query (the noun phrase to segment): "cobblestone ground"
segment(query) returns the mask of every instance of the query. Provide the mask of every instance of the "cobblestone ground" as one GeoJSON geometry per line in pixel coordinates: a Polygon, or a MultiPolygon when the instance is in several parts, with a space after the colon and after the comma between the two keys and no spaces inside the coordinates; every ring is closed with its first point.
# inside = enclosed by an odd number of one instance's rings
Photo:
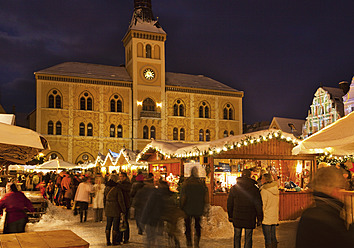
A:
{"type": "MultiPolygon", "coordinates": [[[[90,248],[97,248],[106,247],[105,242],[105,236],[104,232],[105,226],[105,222],[99,223],[92,222],[90,217],[87,223],[78,223],[70,229],[90,243],[90,248]]],[[[296,230],[298,222],[296,221],[288,221],[286,222],[281,222],[277,229],[277,236],[279,243],[278,248],[295,248],[295,240],[296,230]]],[[[233,238],[223,239],[211,239],[203,235],[200,244],[200,248],[233,248],[233,238]]],[[[145,235],[142,236],[137,234],[136,224],[134,220],[130,220],[131,236],[129,244],[125,244],[119,247],[134,248],[144,248],[144,243],[145,235]]],[[[264,239],[261,227],[259,227],[253,231],[253,248],[260,248],[264,247],[264,239]]],[[[161,236],[159,240],[160,247],[168,247],[166,236],[161,236]]],[[[181,247],[187,247],[184,236],[180,235],[181,247]]]]}

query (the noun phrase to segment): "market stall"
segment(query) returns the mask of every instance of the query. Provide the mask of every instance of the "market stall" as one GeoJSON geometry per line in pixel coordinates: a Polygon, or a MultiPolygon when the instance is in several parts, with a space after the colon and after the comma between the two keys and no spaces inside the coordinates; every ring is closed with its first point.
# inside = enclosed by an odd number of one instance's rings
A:
{"type": "Polygon", "coordinates": [[[46,162],[35,167],[37,171],[54,170],[68,170],[72,169],[79,168],[79,166],[75,164],[70,163],[59,159],[54,159],[46,162]]]}
{"type": "Polygon", "coordinates": [[[48,143],[46,139],[38,133],[32,130],[12,125],[6,124],[0,122],[0,166],[4,167],[10,164],[16,163],[21,164],[31,160],[40,153],[43,149],[49,149],[48,143]]]}
{"type": "Polygon", "coordinates": [[[310,195],[303,190],[307,184],[316,167],[315,155],[291,155],[292,148],[300,141],[291,134],[287,134],[278,130],[266,130],[262,131],[229,137],[209,142],[205,142],[197,144],[177,144],[169,142],[161,142],[153,141],[139,154],[139,158],[148,161],[149,167],[153,169],[153,164],[171,164],[179,162],[179,167],[175,164],[174,168],[179,168],[181,176],[184,172],[184,165],[192,161],[197,164],[203,167],[206,173],[206,183],[209,189],[211,202],[214,205],[221,205],[226,211],[226,204],[229,190],[232,185],[236,183],[236,178],[239,177],[243,169],[251,169],[253,173],[253,177],[256,181],[263,172],[271,172],[277,176],[281,193],[280,219],[292,219],[298,217],[302,210],[311,203],[310,195]],[[283,211],[284,209],[291,210],[290,212],[283,211]]]}

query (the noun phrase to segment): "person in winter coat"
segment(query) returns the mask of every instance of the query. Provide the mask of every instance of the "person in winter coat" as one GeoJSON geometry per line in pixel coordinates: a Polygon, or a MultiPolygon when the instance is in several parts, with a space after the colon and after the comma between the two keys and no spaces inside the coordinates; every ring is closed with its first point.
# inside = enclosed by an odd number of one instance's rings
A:
{"type": "Polygon", "coordinates": [[[16,233],[20,233],[25,232],[25,227],[28,220],[27,216],[24,210],[27,209],[32,212],[35,211],[29,199],[21,192],[17,188],[15,184],[11,182],[7,184],[6,189],[7,193],[0,201],[0,211],[6,208],[6,217],[4,225],[3,234],[16,233]]]}
{"type": "Polygon", "coordinates": [[[63,176],[61,183],[61,188],[63,196],[63,200],[65,203],[67,209],[71,209],[72,191],[72,180],[69,174],[67,173],[66,172],[63,176]]]}
{"type": "Polygon", "coordinates": [[[265,240],[265,248],[277,248],[276,227],[279,221],[279,192],[278,185],[277,181],[273,181],[272,175],[267,173],[262,175],[262,185],[260,193],[262,198],[263,206],[263,212],[264,216],[262,224],[262,227],[265,240]]]}
{"type": "Polygon", "coordinates": [[[130,194],[132,186],[132,185],[127,175],[127,173],[123,172],[122,171],[119,175],[119,179],[118,186],[122,191],[126,208],[126,213],[124,217],[127,224],[127,229],[123,232],[119,232],[119,235],[118,242],[122,242],[125,244],[129,242],[130,233],[129,222],[128,222],[131,203],[131,199],[130,194]]]}
{"type": "Polygon", "coordinates": [[[82,180],[84,181],[80,183],[77,189],[75,197],[76,206],[80,207],[79,208],[80,220],[80,222],[86,222],[87,220],[87,214],[88,206],[90,199],[90,193],[94,192],[93,191],[93,188],[91,182],[91,178],[87,177],[86,177],[82,180]]]}
{"type": "Polygon", "coordinates": [[[126,208],[122,191],[117,185],[119,178],[117,174],[112,173],[109,178],[108,182],[106,183],[106,187],[104,193],[104,209],[107,220],[106,228],[105,230],[106,236],[107,246],[112,245],[110,244],[116,245],[120,244],[118,240],[119,236],[119,226],[121,214],[126,214],[126,208]],[[113,225],[112,238],[112,243],[111,242],[111,231],[113,225]]]}
{"type": "Polygon", "coordinates": [[[194,218],[195,226],[194,247],[199,247],[199,243],[201,236],[201,224],[200,226],[201,217],[204,213],[206,206],[208,203],[208,190],[204,182],[199,178],[198,173],[198,169],[196,166],[191,169],[191,176],[185,180],[181,187],[180,200],[180,205],[186,216],[184,220],[185,222],[185,234],[187,242],[187,247],[192,247],[191,224],[192,218],[194,218]]]}
{"type": "Polygon", "coordinates": [[[241,177],[237,178],[237,182],[230,190],[227,202],[227,206],[229,221],[233,223],[234,229],[234,248],[241,248],[241,237],[242,229],[245,229],[245,248],[252,248],[252,240],[253,230],[256,226],[256,218],[257,220],[257,225],[261,225],[263,218],[262,201],[258,186],[256,181],[250,178],[251,176],[251,171],[247,169],[243,169],[241,177]]]}
{"type": "Polygon", "coordinates": [[[94,220],[95,222],[102,221],[103,219],[104,200],[104,196],[105,186],[103,183],[103,178],[100,176],[99,176],[95,178],[95,184],[93,185],[93,189],[94,195],[92,199],[92,207],[94,211],[94,220]]]}
{"type": "Polygon", "coordinates": [[[309,208],[304,211],[299,222],[296,237],[296,248],[324,248],[341,247],[345,248],[354,247],[354,234],[352,224],[348,230],[346,221],[340,216],[344,206],[343,201],[340,201],[340,190],[345,187],[345,180],[340,170],[339,170],[334,167],[325,167],[318,170],[312,182],[313,193],[315,204],[314,206],[309,208]]]}
{"type": "Polygon", "coordinates": [[[135,196],[137,196],[139,191],[144,187],[144,177],[142,173],[140,172],[139,172],[135,179],[135,181],[132,185],[131,191],[130,194],[132,205],[134,208],[134,216],[138,230],[138,234],[141,235],[143,234],[143,226],[144,225],[140,224],[141,215],[141,211],[138,210],[141,210],[137,208],[135,203],[138,201],[138,197],[135,196]]]}

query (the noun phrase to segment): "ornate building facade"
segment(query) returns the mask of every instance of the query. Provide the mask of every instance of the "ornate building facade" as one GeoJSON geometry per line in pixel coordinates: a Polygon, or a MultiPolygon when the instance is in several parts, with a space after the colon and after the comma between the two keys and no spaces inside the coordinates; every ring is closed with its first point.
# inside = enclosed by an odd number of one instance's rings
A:
{"type": "Polygon", "coordinates": [[[339,88],[327,87],[319,87],[316,92],[309,110],[306,119],[302,132],[302,136],[305,138],[313,134],[332,123],[344,116],[344,110],[342,97],[344,94],[343,89],[339,88]]]}
{"type": "Polygon", "coordinates": [[[204,142],[242,133],[242,103],[243,93],[217,81],[202,75],[192,75],[165,71],[165,50],[166,34],[157,20],[154,19],[150,0],[135,0],[133,16],[128,30],[123,39],[123,44],[125,48],[125,66],[111,66],[71,62],[64,63],[35,72],[37,90],[36,123],[36,131],[44,134],[52,150],[45,155],[52,158],[58,157],[70,162],[76,163],[94,160],[99,152],[105,154],[108,150],[117,151],[124,147],[134,150],[141,150],[153,139],[159,140],[192,143],[204,142]]]}

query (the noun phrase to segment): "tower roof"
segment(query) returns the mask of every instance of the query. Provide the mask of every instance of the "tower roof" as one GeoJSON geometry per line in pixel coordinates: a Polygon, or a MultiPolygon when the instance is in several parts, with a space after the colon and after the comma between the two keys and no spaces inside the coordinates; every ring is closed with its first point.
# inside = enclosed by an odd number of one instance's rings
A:
{"type": "Polygon", "coordinates": [[[150,32],[163,34],[167,34],[165,32],[160,25],[158,21],[159,20],[155,20],[152,10],[152,7],[151,0],[134,0],[134,11],[131,22],[130,23],[129,30],[134,30],[150,32]]]}

